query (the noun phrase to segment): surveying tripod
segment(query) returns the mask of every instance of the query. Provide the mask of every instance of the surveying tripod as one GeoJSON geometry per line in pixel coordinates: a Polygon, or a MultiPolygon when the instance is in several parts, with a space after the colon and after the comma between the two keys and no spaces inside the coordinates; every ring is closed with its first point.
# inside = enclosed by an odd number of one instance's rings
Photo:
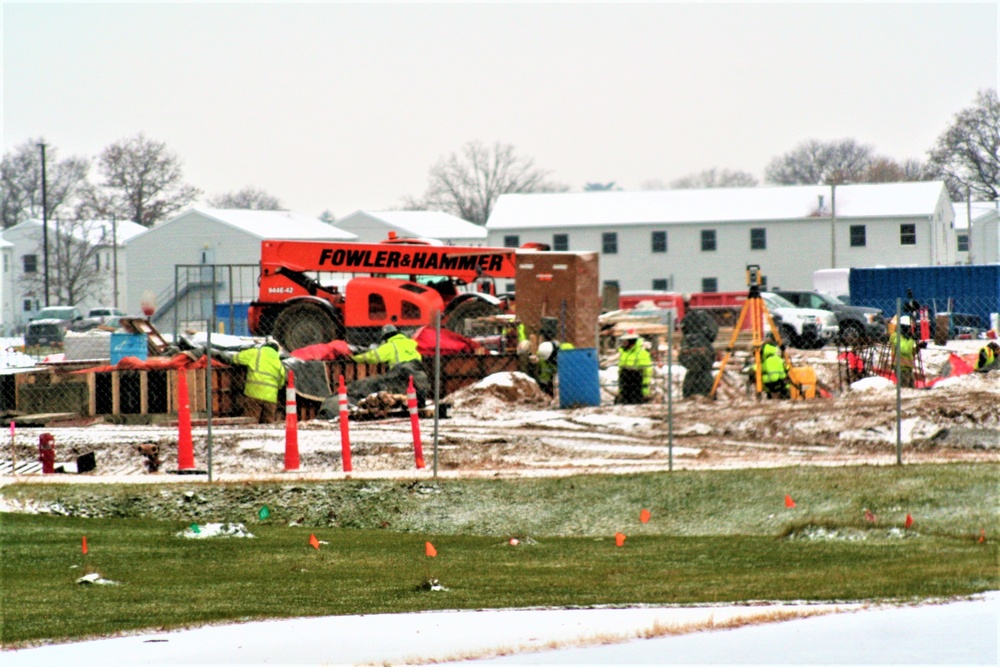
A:
{"type": "Polygon", "coordinates": [[[745,319],[749,315],[751,322],[751,345],[755,361],[755,379],[756,391],[758,395],[763,391],[761,349],[763,342],[763,324],[765,317],[779,347],[783,346],[780,332],[760,294],[761,278],[759,265],[747,265],[746,269],[747,283],[749,290],[747,300],[743,305],[737,320],[728,346],[722,359],[718,373],[714,380],[709,396],[714,399],[727,364],[734,350],[738,338],[742,330],[745,319]]]}

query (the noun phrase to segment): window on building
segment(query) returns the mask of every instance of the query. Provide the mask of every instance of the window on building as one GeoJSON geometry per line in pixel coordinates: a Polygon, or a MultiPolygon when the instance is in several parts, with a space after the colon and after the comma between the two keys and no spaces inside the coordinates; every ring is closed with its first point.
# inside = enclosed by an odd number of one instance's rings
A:
{"type": "Polygon", "coordinates": [[[33,273],[37,273],[37,255],[32,254],[22,256],[23,264],[23,270],[25,274],[33,273]]]}
{"type": "Polygon", "coordinates": [[[95,269],[99,271],[101,266],[100,255],[95,253],[95,269]]]}
{"type": "Polygon", "coordinates": [[[916,225],[911,223],[900,224],[900,241],[901,245],[917,245],[916,225]]]}
{"type": "Polygon", "coordinates": [[[32,311],[32,300],[30,299],[24,299],[22,304],[24,312],[28,312],[32,311]]]}
{"type": "Polygon", "coordinates": [[[618,250],[618,241],[616,232],[606,232],[602,234],[602,252],[605,254],[617,254],[618,250]]]}
{"type": "Polygon", "coordinates": [[[651,249],[653,253],[663,253],[667,252],[668,245],[667,244],[667,231],[653,231],[651,234],[651,249]]]}
{"type": "Polygon", "coordinates": [[[569,251],[569,238],[568,234],[553,234],[553,251],[569,251]]]}
{"type": "Polygon", "coordinates": [[[718,282],[717,278],[712,277],[710,278],[702,278],[702,292],[718,292],[718,282]]]}
{"type": "Polygon", "coordinates": [[[716,230],[701,230],[701,251],[714,251],[717,249],[716,236],[716,230]]]}
{"type": "Polygon", "coordinates": [[[652,289],[656,291],[668,291],[668,279],[652,279],[652,289]]]}
{"type": "Polygon", "coordinates": [[[766,228],[750,228],[750,246],[751,250],[762,250],[766,249],[766,228]]]}
{"type": "Polygon", "coordinates": [[[850,225],[850,247],[866,247],[866,225],[850,225]]]}
{"type": "Polygon", "coordinates": [[[957,234],[957,250],[960,252],[969,252],[969,234],[957,234]]]}
{"type": "Polygon", "coordinates": [[[511,248],[516,248],[520,246],[519,235],[505,235],[503,241],[504,247],[511,248]]]}
{"type": "Polygon", "coordinates": [[[3,256],[3,270],[6,274],[9,270],[9,257],[6,253],[3,256]]]}

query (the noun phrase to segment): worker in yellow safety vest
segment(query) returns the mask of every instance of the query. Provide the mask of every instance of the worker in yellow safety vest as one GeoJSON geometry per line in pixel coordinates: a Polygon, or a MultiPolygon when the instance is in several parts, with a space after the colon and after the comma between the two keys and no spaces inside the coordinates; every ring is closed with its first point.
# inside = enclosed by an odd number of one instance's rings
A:
{"type": "Polygon", "coordinates": [[[247,369],[244,385],[243,408],[244,416],[250,417],[254,423],[273,423],[276,418],[279,389],[285,385],[286,373],[279,355],[279,345],[270,339],[267,343],[240,351],[232,358],[233,364],[244,365],[247,369]]]}
{"type": "Polygon", "coordinates": [[[992,341],[980,350],[975,366],[975,370],[982,371],[991,370],[991,368],[997,361],[1000,350],[1000,345],[996,341],[992,341]]]}
{"type": "Polygon", "coordinates": [[[628,330],[620,339],[618,367],[618,379],[619,393],[616,402],[624,404],[639,404],[648,402],[653,369],[651,356],[643,341],[634,330],[628,330]]]}
{"type": "Polygon", "coordinates": [[[422,356],[417,349],[418,345],[416,341],[399,332],[393,324],[386,324],[382,329],[381,336],[382,344],[376,348],[365,352],[353,355],[352,358],[355,362],[376,364],[380,363],[387,364],[390,369],[400,364],[422,361],[422,356]]]}
{"type": "Polygon", "coordinates": [[[911,331],[911,320],[909,316],[900,316],[897,329],[890,334],[888,341],[892,356],[892,367],[895,372],[896,362],[897,346],[899,351],[899,376],[898,380],[901,387],[914,388],[914,366],[917,353],[926,347],[926,342],[918,342],[913,339],[911,331]]]}
{"type": "Polygon", "coordinates": [[[537,365],[534,376],[541,389],[551,396],[554,396],[554,383],[558,368],[558,354],[560,350],[570,350],[575,348],[571,343],[565,342],[560,344],[552,340],[544,340],[538,347],[537,355],[535,355],[537,365]]]}
{"type": "Polygon", "coordinates": [[[773,334],[769,334],[761,348],[762,383],[770,398],[790,398],[788,374],[782,349],[777,345],[773,334]]]}

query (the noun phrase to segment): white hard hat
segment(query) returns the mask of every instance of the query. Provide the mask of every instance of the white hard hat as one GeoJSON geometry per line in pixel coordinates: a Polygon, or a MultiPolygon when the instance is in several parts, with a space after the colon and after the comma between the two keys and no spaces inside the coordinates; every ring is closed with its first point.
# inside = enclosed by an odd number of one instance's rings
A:
{"type": "Polygon", "coordinates": [[[900,327],[901,326],[910,326],[911,324],[911,320],[909,316],[901,316],[899,320],[900,327]]]}
{"type": "Polygon", "coordinates": [[[538,350],[538,355],[540,359],[544,360],[548,360],[551,356],[554,350],[554,346],[552,342],[546,341],[539,345],[538,350]]]}

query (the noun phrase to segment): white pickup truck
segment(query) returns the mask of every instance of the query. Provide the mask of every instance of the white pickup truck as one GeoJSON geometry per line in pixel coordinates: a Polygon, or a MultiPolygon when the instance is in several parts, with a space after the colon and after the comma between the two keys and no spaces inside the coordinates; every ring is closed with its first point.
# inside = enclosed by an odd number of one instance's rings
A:
{"type": "Polygon", "coordinates": [[[799,308],[779,295],[769,292],[761,292],[761,296],[769,311],[781,317],[781,335],[784,342],[791,347],[802,348],[818,348],[833,340],[839,331],[838,318],[834,312],[808,308],[799,308]]]}

